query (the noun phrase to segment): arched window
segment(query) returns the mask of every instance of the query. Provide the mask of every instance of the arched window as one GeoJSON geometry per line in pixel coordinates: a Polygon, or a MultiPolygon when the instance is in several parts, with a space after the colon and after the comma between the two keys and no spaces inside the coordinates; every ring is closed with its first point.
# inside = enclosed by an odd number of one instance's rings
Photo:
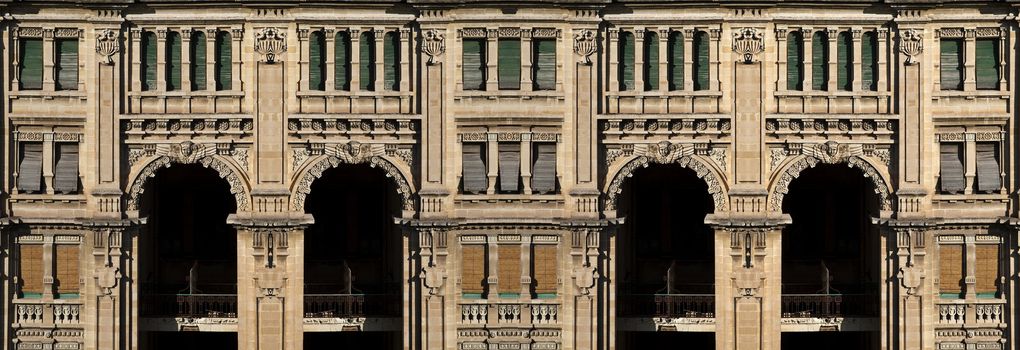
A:
{"type": "MultiPolygon", "coordinates": [[[[390,31],[385,34],[384,41],[384,89],[395,91],[399,90],[400,74],[400,34],[396,31],[390,31]]],[[[518,61],[520,56],[518,55],[518,61]]]]}
{"type": "Polygon", "coordinates": [[[847,91],[852,90],[851,82],[853,79],[853,40],[849,31],[844,31],[838,34],[837,53],[837,89],[847,91]]]}
{"type": "Polygon", "coordinates": [[[216,53],[215,62],[215,68],[216,90],[232,90],[232,57],[231,34],[226,31],[219,31],[216,36],[215,41],[215,49],[216,53]]]}
{"type": "Polygon", "coordinates": [[[141,67],[140,69],[142,77],[141,86],[142,90],[152,90],[156,89],[157,79],[156,75],[157,61],[157,43],[155,33],[146,30],[142,35],[141,46],[141,67]]]}
{"type": "Polygon", "coordinates": [[[645,83],[644,90],[649,91],[653,91],[658,90],[659,86],[659,39],[657,33],[650,31],[644,35],[644,85],[645,83]]]}
{"type": "Polygon", "coordinates": [[[620,32],[618,45],[619,47],[619,87],[621,91],[625,91],[634,90],[634,85],[635,79],[634,74],[635,54],[634,47],[635,43],[633,33],[629,32],[620,32]]]}
{"type": "Polygon", "coordinates": [[[695,55],[693,62],[693,69],[695,78],[694,83],[694,90],[706,90],[710,89],[709,56],[709,37],[707,32],[700,31],[695,34],[693,48],[695,55]]]}
{"type": "Polygon", "coordinates": [[[180,33],[171,31],[166,33],[166,65],[165,69],[166,77],[166,91],[175,91],[181,89],[182,74],[181,69],[181,54],[182,50],[180,33]]]}
{"type": "Polygon", "coordinates": [[[325,81],[324,77],[325,73],[325,37],[323,31],[316,31],[310,34],[309,41],[308,90],[325,90],[325,81]]]}
{"type": "Polygon", "coordinates": [[[200,31],[194,31],[191,36],[190,43],[190,65],[189,74],[191,78],[191,90],[195,91],[200,90],[205,90],[207,83],[207,69],[206,64],[207,60],[206,43],[206,37],[204,32],[200,31]]]}
{"type": "Polygon", "coordinates": [[[803,90],[804,66],[804,40],[802,32],[797,31],[788,33],[787,40],[787,90],[803,90]]]}
{"type": "Polygon", "coordinates": [[[818,31],[813,34],[812,41],[812,90],[821,91],[827,90],[828,82],[828,66],[829,60],[828,35],[823,31],[818,31]]]}
{"type": "Polygon", "coordinates": [[[679,90],[683,90],[684,86],[684,65],[685,61],[684,52],[684,39],[681,32],[671,32],[669,39],[669,47],[668,58],[669,62],[668,66],[669,72],[669,89],[673,91],[679,90]]]}
{"type": "Polygon", "coordinates": [[[334,42],[334,88],[337,90],[350,90],[351,62],[351,43],[350,32],[342,31],[336,34],[334,42]]]}
{"type": "Polygon", "coordinates": [[[869,31],[864,33],[862,37],[861,56],[861,89],[868,91],[876,91],[878,78],[878,43],[877,36],[875,31],[869,31]]]}

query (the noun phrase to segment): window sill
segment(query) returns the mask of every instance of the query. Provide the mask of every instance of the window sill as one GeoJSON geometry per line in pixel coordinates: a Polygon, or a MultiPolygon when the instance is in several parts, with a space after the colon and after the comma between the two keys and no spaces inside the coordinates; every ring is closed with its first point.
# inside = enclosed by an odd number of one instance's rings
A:
{"type": "Polygon", "coordinates": [[[723,95],[722,91],[714,90],[684,90],[662,91],[657,90],[653,91],[612,91],[606,92],[606,96],[620,98],[620,97],[647,98],[680,97],[720,97],[723,95]]]}
{"type": "Polygon", "coordinates": [[[564,92],[553,90],[541,90],[535,91],[513,90],[497,90],[493,91],[481,90],[466,90],[454,93],[454,99],[474,98],[497,99],[518,99],[525,100],[537,98],[554,98],[558,100],[565,100],[564,92]]]}
{"type": "Polygon", "coordinates": [[[131,97],[157,97],[164,98],[173,97],[186,98],[231,97],[245,97],[245,91],[235,90],[213,91],[204,90],[186,91],[176,90],[174,91],[132,91],[127,94],[131,97]]]}
{"type": "Polygon", "coordinates": [[[357,97],[407,97],[415,95],[413,91],[396,91],[392,90],[376,91],[366,91],[362,90],[358,91],[338,90],[327,91],[311,90],[302,90],[295,93],[297,97],[348,97],[352,98],[357,97]]]}
{"type": "Polygon", "coordinates": [[[86,99],[87,95],[84,91],[74,90],[57,90],[53,91],[39,90],[21,90],[17,91],[13,91],[9,92],[8,96],[13,99],[22,98],[39,98],[50,99],[59,97],[64,98],[73,98],[86,99]]]}
{"type": "Polygon", "coordinates": [[[564,200],[560,194],[534,194],[530,195],[522,194],[460,194],[455,197],[455,202],[466,202],[479,203],[483,202],[492,203],[511,203],[515,202],[526,203],[535,202],[539,203],[556,202],[563,202],[564,200]]]}
{"type": "Polygon", "coordinates": [[[862,91],[847,91],[843,90],[831,91],[819,91],[783,90],[774,92],[776,97],[846,97],[891,97],[893,92],[883,91],[870,91],[866,90],[862,91]]]}
{"type": "Polygon", "coordinates": [[[968,100],[972,100],[979,97],[990,98],[996,97],[1004,99],[1010,99],[1011,92],[1007,90],[975,90],[971,91],[955,90],[937,90],[932,93],[932,99],[937,100],[940,98],[963,98],[968,100]]]}
{"type": "Polygon", "coordinates": [[[12,193],[10,199],[15,202],[63,202],[67,203],[74,202],[84,202],[85,198],[84,194],[77,193],[75,194],[48,194],[26,193],[12,193]]]}
{"type": "Polygon", "coordinates": [[[988,194],[984,193],[964,194],[935,193],[932,199],[937,202],[1008,202],[1008,194],[992,193],[988,194]]]}

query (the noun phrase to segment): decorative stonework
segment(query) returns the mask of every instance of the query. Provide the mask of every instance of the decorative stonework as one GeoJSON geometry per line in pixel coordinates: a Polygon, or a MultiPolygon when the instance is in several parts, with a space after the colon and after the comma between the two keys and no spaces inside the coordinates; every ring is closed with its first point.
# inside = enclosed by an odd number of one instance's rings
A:
{"type": "Polygon", "coordinates": [[[234,197],[238,211],[248,210],[249,202],[243,175],[238,173],[225,161],[218,156],[216,147],[200,144],[196,144],[189,141],[170,145],[165,144],[157,145],[153,148],[149,148],[142,153],[129,153],[129,157],[135,157],[156,156],[137,175],[128,192],[128,210],[138,210],[141,195],[145,192],[144,186],[147,179],[153,177],[160,168],[167,168],[174,164],[193,164],[197,163],[214,170],[227,182],[234,197]]]}
{"type": "Polygon", "coordinates": [[[435,59],[445,52],[445,36],[437,30],[433,29],[423,31],[422,38],[421,51],[428,56],[427,64],[431,65],[435,63],[435,59]]]}
{"type": "Polygon", "coordinates": [[[575,53],[582,57],[582,64],[592,65],[591,56],[597,52],[598,44],[596,40],[596,34],[594,31],[587,29],[583,29],[574,35],[574,40],[573,49],[575,53]]]}
{"type": "Polygon", "coordinates": [[[741,55],[744,63],[751,63],[756,55],[764,51],[764,45],[763,34],[754,28],[744,28],[733,33],[733,42],[732,47],[733,51],[739,55],[741,55]]]}
{"type": "Polygon", "coordinates": [[[391,178],[395,181],[397,191],[402,197],[402,210],[414,210],[413,194],[409,184],[400,171],[390,160],[383,158],[386,154],[384,147],[375,147],[355,141],[344,144],[340,144],[333,147],[327,147],[323,150],[326,156],[319,159],[307,168],[294,189],[291,206],[293,210],[303,210],[305,200],[311,189],[311,184],[327,170],[343,164],[368,164],[373,167],[379,167],[391,178]]]}
{"type": "Polygon", "coordinates": [[[287,51],[286,37],[286,33],[274,27],[267,27],[256,32],[255,52],[261,56],[263,62],[271,64],[276,63],[279,55],[287,51]]]}
{"type": "Polygon", "coordinates": [[[637,169],[642,168],[654,163],[663,164],[676,164],[695,171],[697,176],[705,181],[708,187],[708,191],[713,197],[715,212],[724,212],[728,208],[726,197],[722,188],[724,182],[720,180],[705,162],[694,155],[694,149],[691,145],[674,144],[664,141],[657,144],[648,145],[646,151],[642,154],[635,150],[639,156],[622,167],[617,173],[606,191],[605,210],[616,210],[617,197],[622,191],[623,184],[626,179],[632,176],[637,169]]]}
{"type": "Polygon", "coordinates": [[[770,194],[769,209],[777,212],[782,210],[783,198],[788,191],[790,183],[799,176],[801,172],[820,163],[829,164],[840,164],[844,163],[851,167],[861,169],[865,177],[873,182],[875,194],[878,194],[882,210],[892,210],[889,187],[876,168],[863,158],[865,154],[861,145],[855,145],[841,144],[831,141],[824,144],[804,145],[802,151],[804,156],[786,167],[783,174],[779,177],[770,194]]]}
{"type": "Polygon", "coordinates": [[[910,65],[916,64],[915,57],[919,56],[923,51],[923,35],[919,30],[911,29],[907,29],[900,32],[899,51],[907,56],[905,64],[910,65]]]}
{"type": "Polygon", "coordinates": [[[118,32],[110,29],[102,29],[97,32],[96,37],[96,52],[100,59],[100,63],[106,65],[113,65],[113,56],[120,51],[118,32]]]}

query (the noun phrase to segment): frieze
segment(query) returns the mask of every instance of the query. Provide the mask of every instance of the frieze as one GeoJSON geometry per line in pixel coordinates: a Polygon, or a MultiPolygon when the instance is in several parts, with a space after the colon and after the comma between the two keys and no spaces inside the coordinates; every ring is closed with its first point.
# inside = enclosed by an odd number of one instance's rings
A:
{"type": "Polygon", "coordinates": [[[483,28],[466,28],[458,30],[458,34],[463,38],[486,38],[486,30],[483,28]]]}
{"type": "Polygon", "coordinates": [[[80,38],[81,36],[82,30],[75,28],[56,28],[54,32],[54,37],[61,38],[80,38]]]}
{"type": "Polygon", "coordinates": [[[1002,237],[993,235],[976,235],[975,238],[975,242],[980,243],[990,243],[1001,244],[1002,242],[1002,237]]]}
{"type": "Polygon", "coordinates": [[[36,37],[40,38],[43,37],[43,29],[36,27],[17,27],[15,33],[15,37],[36,37]]]}
{"type": "Polygon", "coordinates": [[[963,28],[944,28],[937,30],[937,32],[940,38],[963,38],[965,35],[963,28]]]}
{"type": "Polygon", "coordinates": [[[559,38],[561,33],[559,29],[551,28],[533,28],[531,34],[533,38],[559,38]]]}
{"type": "Polygon", "coordinates": [[[486,236],[482,235],[461,235],[458,240],[462,243],[469,243],[467,244],[474,243],[476,244],[481,243],[485,243],[486,241],[486,236]]]}
{"type": "Polygon", "coordinates": [[[498,37],[503,38],[517,38],[521,37],[522,32],[520,28],[510,28],[500,27],[497,32],[498,37]]]}
{"type": "Polygon", "coordinates": [[[976,37],[993,37],[997,38],[1003,35],[1003,30],[998,27],[987,27],[983,28],[976,28],[976,37]]]}
{"type": "Polygon", "coordinates": [[[497,235],[497,241],[500,242],[521,242],[521,236],[519,235],[504,235],[500,234],[502,235],[497,235]]]}
{"type": "Polygon", "coordinates": [[[549,243],[554,244],[559,242],[559,236],[547,235],[534,235],[536,236],[532,236],[532,242],[535,243],[549,243]]]}

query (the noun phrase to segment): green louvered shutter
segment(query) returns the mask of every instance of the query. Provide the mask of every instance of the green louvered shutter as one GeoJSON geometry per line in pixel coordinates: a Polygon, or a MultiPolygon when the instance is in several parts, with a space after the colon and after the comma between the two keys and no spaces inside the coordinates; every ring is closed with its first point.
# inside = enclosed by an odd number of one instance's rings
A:
{"type": "Polygon", "coordinates": [[[962,46],[962,40],[956,39],[944,39],[940,41],[940,84],[942,90],[962,90],[962,62],[961,58],[962,46]]]}
{"type": "Polygon", "coordinates": [[[682,34],[679,32],[672,32],[669,39],[669,84],[669,89],[674,91],[679,90],[683,90],[684,86],[684,40],[682,34]]]}
{"type": "Polygon", "coordinates": [[[232,51],[231,34],[225,31],[219,31],[216,36],[215,41],[216,58],[215,62],[216,86],[217,90],[232,90],[232,51]]]}
{"type": "Polygon", "coordinates": [[[392,31],[385,34],[384,41],[384,82],[385,90],[399,91],[400,69],[400,64],[399,60],[400,54],[400,40],[399,35],[396,31],[392,31]]]}
{"type": "Polygon", "coordinates": [[[42,62],[43,48],[41,39],[23,39],[21,43],[22,46],[20,64],[20,88],[24,90],[36,90],[42,88],[42,77],[43,73],[42,62]]]}
{"type": "Polygon", "coordinates": [[[195,91],[200,90],[205,90],[207,85],[207,68],[206,37],[204,33],[200,31],[196,31],[192,35],[190,42],[190,58],[191,89],[195,91]]]}
{"type": "Polygon", "coordinates": [[[803,90],[803,72],[804,68],[803,55],[803,46],[804,44],[802,32],[790,32],[787,38],[787,90],[803,90]]]}
{"type": "Polygon", "coordinates": [[[58,54],[56,71],[57,79],[57,90],[77,90],[78,86],[78,68],[79,64],[78,59],[78,39],[61,39],[56,41],[58,54]]]}
{"type": "Polygon", "coordinates": [[[462,47],[462,68],[463,90],[484,90],[485,84],[484,73],[485,75],[484,56],[485,41],[481,39],[464,39],[462,47]]]}
{"type": "Polygon", "coordinates": [[[645,60],[645,74],[644,78],[645,84],[644,89],[647,91],[653,91],[658,90],[659,84],[659,39],[656,33],[652,32],[646,33],[644,42],[645,50],[644,54],[645,60]]]}
{"type": "Polygon", "coordinates": [[[521,52],[521,43],[519,39],[500,39],[498,42],[498,81],[499,89],[504,90],[520,90],[521,52]]]}
{"type": "Polygon", "coordinates": [[[320,31],[316,31],[311,34],[309,41],[309,66],[308,89],[313,90],[325,90],[324,72],[325,68],[325,39],[324,34],[320,31]]]}
{"type": "Polygon", "coordinates": [[[621,32],[619,35],[619,62],[620,90],[627,91],[635,89],[634,83],[635,81],[634,73],[635,55],[634,47],[635,43],[633,33],[627,32],[621,32]]]}
{"type": "Polygon", "coordinates": [[[873,91],[877,90],[878,71],[876,54],[878,50],[877,36],[874,31],[868,31],[862,36],[861,61],[862,70],[861,75],[861,89],[869,91],[873,91]]]}
{"type": "Polygon", "coordinates": [[[350,56],[351,44],[349,32],[338,32],[335,38],[334,63],[334,88],[337,90],[350,90],[350,85],[351,54],[350,56]]]}
{"type": "Polygon", "coordinates": [[[167,90],[170,91],[181,90],[181,39],[179,33],[175,32],[168,32],[166,38],[166,56],[168,60],[166,68],[167,79],[167,90]]]}
{"type": "Polygon", "coordinates": [[[156,89],[157,79],[157,43],[155,33],[148,31],[143,33],[142,42],[142,60],[141,64],[142,84],[142,90],[152,90],[156,89]]]}
{"type": "Polygon", "coordinates": [[[999,43],[998,39],[978,39],[976,42],[976,60],[975,64],[976,74],[976,89],[998,89],[999,77],[999,49],[999,43]]]}
{"type": "Polygon", "coordinates": [[[693,52],[694,51],[696,55],[693,62],[694,64],[693,70],[695,75],[694,90],[706,90],[710,88],[709,57],[709,38],[708,33],[701,31],[695,35],[693,52]]]}
{"type": "Polygon", "coordinates": [[[847,91],[852,90],[851,82],[853,71],[853,55],[852,51],[853,43],[852,38],[849,32],[844,31],[838,34],[837,70],[837,85],[839,90],[847,91]]]}
{"type": "Polygon", "coordinates": [[[533,90],[555,90],[556,78],[556,41],[548,39],[537,39],[533,42],[535,54],[534,74],[533,79],[535,85],[533,90]]]}
{"type": "Polygon", "coordinates": [[[828,39],[825,33],[821,31],[814,33],[812,40],[812,90],[821,91],[827,90],[828,82],[828,63],[829,59],[828,46],[828,39]]]}
{"type": "Polygon", "coordinates": [[[364,91],[370,91],[374,90],[375,74],[375,48],[374,35],[368,31],[361,33],[359,45],[359,61],[360,84],[359,88],[364,91]]]}

